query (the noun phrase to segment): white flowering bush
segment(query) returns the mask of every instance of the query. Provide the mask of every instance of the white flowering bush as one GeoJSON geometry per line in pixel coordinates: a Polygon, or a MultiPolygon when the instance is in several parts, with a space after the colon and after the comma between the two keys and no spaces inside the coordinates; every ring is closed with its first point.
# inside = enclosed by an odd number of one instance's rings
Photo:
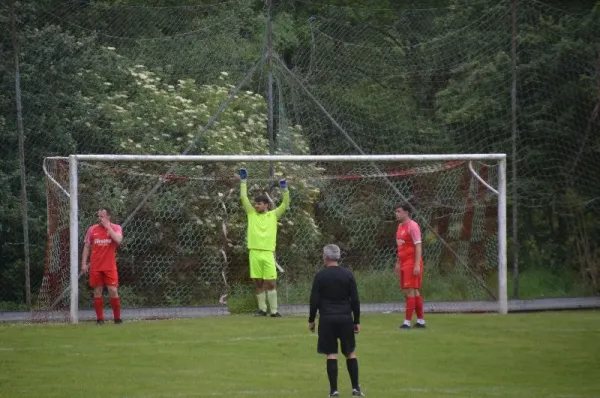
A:
{"type": "MultiPolygon", "coordinates": [[[[199,283],[214,287],[222,277],[220,272],[226,264],[232,280],[247,279],[247,251],[245,245],[246,217],[239,200],[239,181],[234,177],[238,168],[247,166],[250,176],[250,195],[269,193],[277,204],[282,200],[279,188],[272,189],[268,163],[179,163],[165,175],[169,165],[153,162],[138,163],[105,163],[82,165],[80,180],[89,210],[103,204],[109,206],[122,217],[126,217],[140,202],[153,186],[161,181],[161,186],[126,227],[127,240],[123,250],[122,267],[134,267],[141,261],[154,265],[144,269],[142,279],[149,279],[158,284],[189,284],[190,290],[199,283]],[[185,264],[185,274],[191,273],[195,276],[189,279],[177,270],[185,264]]],[[[119,76],[99,83],[103,94],[82,99],[102,116],[85,124],[89,130],[102,129],[121,154],[179,154],[185,151],[189,154],[266,154],[270,151],[267,135],[267,106],[264,96],[250,91],[239,91],[209,129],[205,128],[235,87],[230,83],[228,73],[223,71],[215,84],[197,85],[195,81],[185,78],[171,85],[143,65],[121,68],[119,76]]],[[[288,179],[292,197],[292,209],[280,220],[278,257],[284,266],[289,265],[299,275],[314,268],[322,238],[313,210],[320,191],[313,186],[313,180],[323,173],[315,164],[278,163],[274,167],[274,182],[284,177],[288,179]]],[[[294,154],[310,153],[300,125],[289,127],[287,148],[294,154]]],[[[189,300],[181,298],[182,305],[189,300]]]]}

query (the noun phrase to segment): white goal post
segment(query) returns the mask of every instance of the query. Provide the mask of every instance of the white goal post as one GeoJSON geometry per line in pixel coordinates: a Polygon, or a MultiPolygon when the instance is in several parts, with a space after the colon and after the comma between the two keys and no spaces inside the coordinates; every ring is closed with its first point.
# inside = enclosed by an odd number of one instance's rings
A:
{"type": "MultiPolygon", "coordinates": [[[[70,288],[70,322],[79,323],[79,267],[80,263],[79,208],[79,167],[81,162],[125,163],[132,162],[139,164],[146,162],[178,164],[192,162],[199,164],[235,163],[248,164],[255,162],[270,163],[274,162],[313,163],[339,163],[360,162],[373,165],[383,165],[389,162],[416,163],[423,162],[444,162],[461,161],[468,165],[468,169],[476,180],[497,198],[497,313],[508,314],[507,279],[507,205],[506,154],[442,154],[420,155],[300,155],[117,155],[103,154],[71,155],[67,157],[46,158],[68,161],[69,230],[70,288]],[[470,162],[494,162],[496,187],[476,173],[470,162]]],[[[386,182],[399,194],[397,198],[399,202],[405,199],[389,181],[386,182]]],[[[52,178],[47,172],[47,177],[52,178]]]]}

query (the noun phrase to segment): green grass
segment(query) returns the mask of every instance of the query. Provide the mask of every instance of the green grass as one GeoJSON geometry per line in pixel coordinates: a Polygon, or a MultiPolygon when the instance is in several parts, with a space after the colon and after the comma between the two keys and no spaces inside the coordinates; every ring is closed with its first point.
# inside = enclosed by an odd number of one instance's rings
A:
{"type": "MultiPolygon", "coordinates": [[[[240,315],[236,316],[185,320],[129,322],[119,326],[105,324],[102,328],[88,322],[77,326],[1,324],[0,329],[0,397],[220,397],[325,397],[327,392],[324,358],[315,353],[316,336],[307,331],[305,316],[274,319],[240,315]]],[[[397,331],[400,314],[364,315],[358,343],[361,382],[368,397],[571,397],[600,397],[600,311],[498,315],[431,315],[428,330],[397,331]]],[[[349,384],[345,366],[340,362],[340,388],[343,396],[348,396],[349,384]]]]}

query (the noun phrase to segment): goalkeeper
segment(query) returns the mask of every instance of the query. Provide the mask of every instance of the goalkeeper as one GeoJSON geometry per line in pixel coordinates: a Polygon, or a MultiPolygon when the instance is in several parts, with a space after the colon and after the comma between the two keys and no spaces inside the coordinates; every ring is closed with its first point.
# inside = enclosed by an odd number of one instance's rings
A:
{"type": "Polygon", "coordinates": [[[275,259],[275,255],[278,220],[289,207],[290,199],[286,179],[279,180],[279,184],[283,191],[283,201],[275,210],[269,211],[270,199],[266,196],[258,196],[254,198],[254,205],[250,203],[247,194],[247,170],[242,168],[239,172],[240,183],[240,196],[242,205],[247,215],[247,245],[249,253],[250,276],[255,285],[258,304],[257,316],[267,316],[267,298],[270,307],[271,317],[282,317],[277,310],[277,302],[276,281],[277,275],[275,259]]]}

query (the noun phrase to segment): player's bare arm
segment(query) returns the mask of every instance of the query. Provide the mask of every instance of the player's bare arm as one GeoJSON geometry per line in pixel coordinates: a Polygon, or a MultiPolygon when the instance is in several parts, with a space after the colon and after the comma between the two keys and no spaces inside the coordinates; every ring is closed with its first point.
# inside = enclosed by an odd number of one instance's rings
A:
{"type": "Polygon", "coordinates": [[[118,245],[120,245],[123,239],[123,238],[122,234],[120,234],[114,231],[110,222],[105,218],[101,221],[102,225],[106,228],[108,233],[113,241],[118,245]]]}
{"type": "Polygon", "coordinates": [[[415,245],[415,260],[413,273],[416,277],[417,276],[422,272],[421,268],[422,252],[422,243],[418,243],[416,244],[415,245]]]}
{"type": "Polygon", "coordinates": [[[81,272],[84,274],[87,274],[89,270],[89,265],[88,261],[90,250],[90,244],[86,242],[84,245],[82,252],[81,272]]]}

